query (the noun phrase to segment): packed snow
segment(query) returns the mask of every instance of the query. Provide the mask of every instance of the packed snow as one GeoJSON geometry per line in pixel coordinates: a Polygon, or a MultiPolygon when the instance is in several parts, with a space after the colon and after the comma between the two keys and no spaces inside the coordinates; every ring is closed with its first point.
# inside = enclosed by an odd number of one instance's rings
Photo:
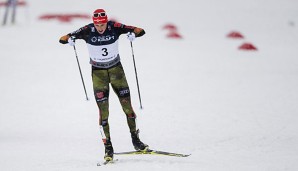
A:
{"type": "MultiPolygon", "coordinates": [[[[0,171],[41,171],[68,170],[72,171],[115,170],[137,170],[150,171],[154,170],[185,171],[201,170],[210,171],[294,171],[298,170],[298,46],[298,1],[290,0],[251,0],[247,1],[231,0],[190,0],[182,1],[174,0],[128,1],[111,0],[107,1],[89,0],[53,0],[49,1],[27,0],[25,6],[19,6],[17,10],[16,23],[0,26],[0,52],[1,56],[0,69],[0,171]],[[91,15],[96,8],[105,8],[110,18],[126,24],[145,28],[146,34],[142,37],[136,39],[133,43],[143,105],[144,109],[140,109],[130,44],[123,34],[119,41],[120,55],[130,87],[134,109],[137,114],[141,140],[149,145],[153,149],[192,155],[186,158],[147,155],[139,156],[115,156],[119,161],[115,164],[98,167],[97,162],[103,160],[104,150],[98,126],[98,110],[93,95],[90,64],[86,44],[82,41],[75,42],[90,102],[86,100],[73,48],[58,42],[60,37],[92,21],[83,17],[73,18],[69,21],[56,19],[40,20],[42,15],[91,15]],[[243,42],[253,44],[258,50],[239,50],[243,42]],[[240,32],[245,38],[235,39],[226,36],[233,31],[240,32]],[[177,33],[180,37],[168,37],[173,32],[177,33]],[[169,24],[177,28],[166,28],[169,24]]],[[[110,122],[112,141],[116,152],[133,150],[126,119],[116,95],[110,91],[110,122]]],[[[1,23],[4,15],[5,7],[0,5],[1,23]]]]}

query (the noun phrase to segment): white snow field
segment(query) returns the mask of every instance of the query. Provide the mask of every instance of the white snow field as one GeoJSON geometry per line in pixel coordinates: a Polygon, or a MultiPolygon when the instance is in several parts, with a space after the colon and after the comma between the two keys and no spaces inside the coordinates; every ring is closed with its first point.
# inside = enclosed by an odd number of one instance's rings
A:
{"type": "MultiPolygon", "coordinates": [[[[95,0],[53,0],[49,1],[27,0],[27,6],[19,6],[15,24],[8,24],[0,27],[0,52],[1,56],[0,69],[0,171],[91,171],[100,170],[117,171],[136,170],[149,171],[156,170],[179,171],[298,171],[298,14],[298,1],[292,0],[205,0],[156,0],[146,1],[128,0],[124,1],[114,0],[105,1],[95,0]],[[61,36],[90,23],[92,19],[75,19],[69,22],[63,22],[56,20],[39,20],[40,16],[48,14],[82,14],[91,15],[96,8],[105,8],[109,17],[125,24],[137,26],[145,29],[146,34],[133,42],[141,92],[144,109],[140,110],[130,44],[123,34],[119,41],[120,54],[130,87],[134,109],[137,114],[141,140],[150,145],[151,149],[189,154],[193,154],[187,158],[159,156],[116,156],[119,160],[116,164],[100,167],[96,166],[97,162],[103,160],[104,150],[98,126],[98,111],[93,95],[91,76],[91,70],[86,44],[82,41],[77,41],[76,46],[90,102],[86,101],[73,48],[67,45],[61,45],[58,41],[61,36]],[[167,38],[171,29],[162,29],[167,23],[176,26],[183,39],[167,38]],[[238,50],[239,46],[246,42],[258,47],[256,51],[238,50]],[[244,39],[231,39],[226,36],[232,31],[237,31],[244,35],[244,39]]],[[[110,91],[110,122],[112,141],[116,152],[133,150],[125,116],[115,94],[110,91]]],[[[1,22],[4,15],[4,7],[0,6],[1,22]]]]}

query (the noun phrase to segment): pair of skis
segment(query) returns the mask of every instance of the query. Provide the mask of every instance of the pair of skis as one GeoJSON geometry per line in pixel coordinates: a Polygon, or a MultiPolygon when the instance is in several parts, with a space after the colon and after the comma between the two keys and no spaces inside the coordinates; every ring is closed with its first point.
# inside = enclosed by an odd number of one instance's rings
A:
{"type": "MultiPolygon", "coordinates": [[[[182,154],[169,152],[153,150],[149,149],[146,150],[134,151],[123,152],[115,153],[113,154],[116,155],[160,155],[165,156],[182,157],[187,157],[191,155],[192,154],[182,154]]],[[[117,159],[115,160],[105,161],[101,163],[98,163],[97,166],[107,165],[108,164],[112,164],[119,160],[117,159]]]]}

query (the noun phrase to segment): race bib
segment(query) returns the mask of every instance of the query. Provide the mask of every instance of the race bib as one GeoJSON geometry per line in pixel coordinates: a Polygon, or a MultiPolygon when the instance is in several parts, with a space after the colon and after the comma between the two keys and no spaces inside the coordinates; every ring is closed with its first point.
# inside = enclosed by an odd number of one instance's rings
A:
{"type": "Polygon", "coordinates": [[[118,40],[114,42],[114,43],[106,45],[95,45],[87,44],[88,49],[90,57],[91,60],[100,63],[104,63],[109,62],[113,60],[117,57],[119,53],[118,48],[118,40]]]}

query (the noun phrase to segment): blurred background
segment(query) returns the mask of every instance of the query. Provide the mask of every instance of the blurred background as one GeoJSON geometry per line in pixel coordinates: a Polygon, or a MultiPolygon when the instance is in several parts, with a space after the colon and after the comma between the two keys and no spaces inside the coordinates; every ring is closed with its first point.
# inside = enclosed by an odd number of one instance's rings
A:
{"type": "MultiPolygon", "coordinates": [[[[153,149],[191,154],[189,158],[176,158],[157,156],[118,156],[120,162],[104,169],[109,170],[135,170],[139,168],[146,170],[260,170],[264,171],[297,170],[298,149],[297,108],[298,96],[298,18],[298,0],[252,0],[248,1],[226,0],[193,1],[163,0],[139,1],[133,0],[121,1],[111,0],[107,1],[95,0],[84,1],[76,0],[53,0],[49,1],[27,0],[12,1],[0,0],[0,52],[1,56],[0,69],[0,170],[98,170],[96,163],[103,159],[104,149],[98,127],[98,111],[93,95],[90,64],[87,49],[84,41],[77,41],[76,46],[90,102],[86,101],[73,48],[59,43],[59,38],[92,22],[91,15],[96,8],[106,9],[109,19],[125,24],[144,28],[146,34],[133,42],[141,92],[144,109],[140,110],[130,44],[125,35],[121,36],[119,40],[120,55],[130,87],[134,108],[137,113],[141,139],[153,149]],[[11,3],[17,3],[14,11],[11,3]]],[[[115,94],[110,91],[110,126],[112,139],[115,151],[133,151],[125,116],[115,94]]]]}

